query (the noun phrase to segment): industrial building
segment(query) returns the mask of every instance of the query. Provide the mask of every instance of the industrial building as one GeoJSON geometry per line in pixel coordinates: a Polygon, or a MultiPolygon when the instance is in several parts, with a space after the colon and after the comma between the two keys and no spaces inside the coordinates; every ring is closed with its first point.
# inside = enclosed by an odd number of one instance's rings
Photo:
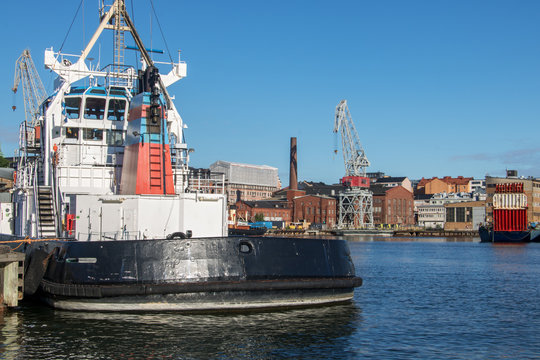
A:
{"type": "Polygon", "coordinates": [[[238,163],[219,160],[210,165],[210,170],[214,173],[221,173],[225,175],[225,186],[228,197],[228,204],[233,205],[239,199],[247,201],[252,201],[270,198],[274,192],[280,189],[281,185],[279,180],[277,168],[265,165],[255,165],[238,163]]]}
{"type": "Polygon", "coordinates": [[[465,202],[445,204],[446,216],[444,227],[445,230],[477,230],[485,221],[485,201],[473,201],[469,202],[465,202]]]}
{"type": "MultiPolygon", "coordinates": [[[[463,220],[458,221],[456,216],[452,217],[449,212],[448,208],[453,209],[452,204],[469,203],[475,202],[470,207],[477,207],[479,203],[477,198],[470,193],[446,193],[444,192],[432,195],[417,195],[415,198],[415,209],[417,216],[417,222],[418,226],[428,229],[447,229],[446,223],[447,219],[451,219],[451,222],[464,223],[472,222],[472,219],[467,221],[463,220]]],[[[468,230],[468,228],[458,228],[461,226],[467,226],[462,224],[457,224],[449,226],[454,230],[468,230]]],[[[480,213],[478,210],[475,210],[475,219],[477,219],[480,213]]],[[[480,222],[485,222],[485,212],[483,211],[484,217],[480,222]]],[[[455,206],[462,207],[460,204],[455,206]]],[[[463,210],[457,210],[458,213],[463,210]]],[[[472,217],[472,209],[470,214],[472,217]]]]}
{"type": "Polygon", "coordinates": [[[370,188],[373,194],[373,216],[374,224],[378,226],[384,225],[399,226],[410,226],[414,225],[414,202],[413,193],[402,186],[388,187],[378,184],[373,184],[370,188]]]}

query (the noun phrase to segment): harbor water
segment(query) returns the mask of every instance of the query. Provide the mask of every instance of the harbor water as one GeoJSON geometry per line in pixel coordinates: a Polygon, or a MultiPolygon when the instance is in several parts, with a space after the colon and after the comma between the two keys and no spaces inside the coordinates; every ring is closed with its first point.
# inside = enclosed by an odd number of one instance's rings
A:
{"type": "Polygon", "coordinates": [[[348,237],[357,272],[364,280],[363,286],[356,289],[354,299],[351,303],[326,307],[253,313],[183,315],[175,313],[89,313],[61,311],[25,302],[18,309],[9,311],[0,318],[0,359],[59,359],[66,358],[89,359],[272,359],[286,358],[305,359],[416,359],[420,358],[443,359],[517,359],[540,358],[540,244],[512,245],[480,244],[478,238],[454,239],[439,238],[425,239],[366,237],[348,237]]]}

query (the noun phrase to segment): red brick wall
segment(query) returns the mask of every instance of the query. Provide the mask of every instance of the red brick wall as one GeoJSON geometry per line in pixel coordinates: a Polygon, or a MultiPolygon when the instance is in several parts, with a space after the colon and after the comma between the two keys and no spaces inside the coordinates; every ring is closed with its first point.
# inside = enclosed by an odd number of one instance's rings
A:
{"type": "Polygon", "coordinates": [[[336,223],[337,200],[333,198],[329,198],[311,195],[295,198],[293,201],[294,206],[293,221],[298,222],[303,220],[312,223],[326,224],[329,227],[333,227],[336,223]]]}
{"type": "Polygon", "coordinates": [[[291,221],[291,217],[292,209],[279,207],[280,208],[272,207],[269,208],[255,207],[248,206],[248,205],[242,201],[236,203],[236,216],[238,220],[245,220],[250,222],[254,221],[255,215],[261,213],[262,213],[265,218],[277,218],[281,217],[283,219],[280,221],[291,221]]]}
{"type": "Polygon", "coordinates": [[[373,195],[373,215],[375,224],[389,224],[410,225],[414,225],[414,199],[413,194],[402,186],[396,186],[398,187],[389,188],[384,195],[373,195]]]}

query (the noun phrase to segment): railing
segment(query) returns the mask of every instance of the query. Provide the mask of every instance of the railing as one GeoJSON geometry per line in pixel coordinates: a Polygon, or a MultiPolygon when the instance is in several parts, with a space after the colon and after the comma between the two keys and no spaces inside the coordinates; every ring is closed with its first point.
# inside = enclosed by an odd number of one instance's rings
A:
{"type": "Polygon", "coordinates": [[[127,240],[136,240],[143,239],[143,237],[139,231],[128,231],[106,232],[101,232],[93,232],[85,233],[79,232],[77,238],[78,240],[83,241],[104,241],[127,240]]]}
{"type": "MultiPolygon", "coordinates": [[[[38,173],[34,168],[33,175],[33,182],[32,180],[33,194],[34,206],[36,217],[35,215],[36,222],[35,220],[36,227],[35,232],[36,236],[40,236],[40,226],[39,205],[39,197],[38,184],[37,173],[38,173]]],[[[34,164],[34,167],[36,167],[36,164],[34,164]]]]}
{"type": "Polygon", "coordinates": [[[59,189],[57,178],[56,170],[56,166],[57,165],[53,164],[52,169],[53,169],[52,174],[52,186],[51,190],[53,205],[53,210],[55,222],[55,229],[57,236],[61,233],[61,226],[60,226],[62,222],[61,218],[61,214],[58,208],[59,203],[56,199],[60,198],[60,203],[63,203],[62,193],[59,189]]]}
{"type": "Polygon", "coordinates": [[[177,193],[190,192],[190,193],[225,194],[225,174],[212,174],[205,172],[191,172],[187,174],[183,172],[177,172],[175,175],[175,189],[177,193]]]}

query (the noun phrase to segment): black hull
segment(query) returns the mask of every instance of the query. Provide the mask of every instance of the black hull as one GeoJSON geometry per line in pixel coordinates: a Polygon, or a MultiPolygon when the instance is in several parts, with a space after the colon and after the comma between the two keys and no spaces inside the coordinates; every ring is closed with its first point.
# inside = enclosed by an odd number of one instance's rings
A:
{"type": "Polygon", "coordinates": [[[531,231],[495,231],[480,226],[479,233],[481,242],[504,243],[526,243],[531,242],[531,231]]]}
{"type": "Polygon", "coordinates": [[[194,239],[84,242],[72,241],[58,241],[40,242],[27,245],[27,276],[25,280],[25,290],[29,293],[34,293],[54,307],[72,310],[106,311],[159,310],[196,311],[219,311],[319,305],[347,301],[352,298],[354,288],[361,285],[362,280],[356,277],[347,242],[343,240],[273,238],[251,238],[230,237],[194,239]]]}

